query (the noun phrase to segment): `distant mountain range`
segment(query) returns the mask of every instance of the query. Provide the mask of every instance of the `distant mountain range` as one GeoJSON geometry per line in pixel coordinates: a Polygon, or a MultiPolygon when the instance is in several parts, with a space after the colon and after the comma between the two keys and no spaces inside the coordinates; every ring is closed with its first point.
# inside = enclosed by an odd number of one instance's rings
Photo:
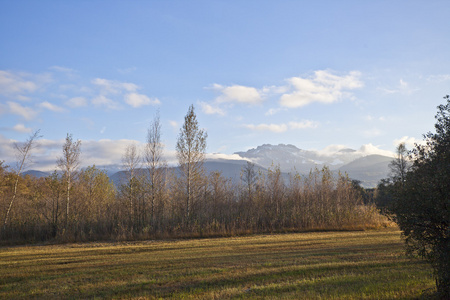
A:
{"type": "Polygon", "coordinates": [[[266,168],[268,168],[273,165],[278,165],[283,172],[292,172],[294,169],[300,173],[308,173],[312,169],[326,165],[333,169],[338,168],[363,156],[355,150],[347,148],[339,149],[330,153],[322,153],[318,151],[300,149],[293,145],[287,145],[283,144],[275,145],[265,144],[263,145],[245,152],[236,152],[236,154],[266,168]]]}
{"type": "MultiPolygon", "coordinates": [[[[392,157],[369,153],[363,149],[356,150],[342,147],[337,147],[324,151],[304,150],[300,149],[293,145],[286,145],[284,144],[274,145],[265,144],[244,152],[236,152],[243,160],[211,159],[207,160],[204,165],[207,172],[220,171],[224,177],[230,178],[235,182],[239,181],[242,168],[250,161],[254,163],[257,172],[259,171],[265,174],[269,168],[279,166],[284,178],[288,178],[288,174],[296,172],[307,175],[314,168],[320,168],[327,166],[335,173],[342,172],[346,172],[351,179],[355,179],[361,181],[361,185],[367,188],[375,187],[381,179],[386,178],[389,173],[389,169],[388,165],[392,161],[392,157]]],[[[116,165],[102,166],[99,169],[105,170],[113,182],[117,185],[125,178],[125,171],[120,171],[120,166],[116,165]]],[[[28,174],[33,176],[40,177],[48,176],[50,172],[44,172],[32,170],[24,172],[24,175],[28,174]]]]}
{"type": "Polygon", "coordinates": [[[279,166],[281,171],[287,173],[297,172],[301,174],[308,174],[312,169],[327,166],[336,173],[338,172],[347,173],[351,179],[355,179],[361,181],[361,185],[367,188],[376,186],[380,180],[387,177],[389,173],[389,169],[388,165],[392,161],[392,157],[376,154],[371,154],[368,150],[363,147],[358,150],[340,147],[332,148],[325,151],[303,150],[293,145],[287,145],[283,144],[275,145],[266,144],[244,152],[234,153],[253,162],[265,168],[269,168],[272,166],[279,166]]]}

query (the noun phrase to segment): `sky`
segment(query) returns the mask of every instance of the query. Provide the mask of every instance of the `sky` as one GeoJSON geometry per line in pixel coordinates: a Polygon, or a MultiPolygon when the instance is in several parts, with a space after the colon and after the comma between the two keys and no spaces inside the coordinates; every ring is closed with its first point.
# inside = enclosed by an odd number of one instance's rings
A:
{"type": "Polygon", "coordinates": [[[371,149],[374,153],[392,153],[399,142],[406,142],[409,148],[421,140],[423,134],[434,130],[436,108],[450,92],[450,18],[450,1],[283,1],[54,1],[0,0],[0,158],[12,166],[15,160],[13,145],[24,141],[37,129],[42,136],[33,152],[34,169],[50,170],[55,168],[65,137],[69,134],[82,141],[82,165],[120,164],[126,146],[134,143],[139,147],[143,145],[151,122],[159,112],[167,159],[173,163],[177,138],[189,106],[194,105],[199,126],[208,132],[207,151],[210,157],[232,157],[234,152],[247,150],[263,144],[291,144],[306,150],[326,150],[342,147],[371,149]]]}

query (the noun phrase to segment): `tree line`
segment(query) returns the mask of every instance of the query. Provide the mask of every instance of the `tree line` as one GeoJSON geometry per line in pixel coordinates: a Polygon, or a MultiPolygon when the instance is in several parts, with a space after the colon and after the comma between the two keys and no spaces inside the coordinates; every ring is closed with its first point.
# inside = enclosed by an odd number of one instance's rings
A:
{"type": "Polygon", "coordinates": [[[155,116],[148,129],[146,143],[142,152],[133,144],[129,145],[123,155],[124,177],[119,186],[115,186],[104,171],[93,165],[80,170],[82,143],[68,134],[57,162],[59,170],[44,178],[21,175],[40,132],[34,133],[24,144],[16,146],[20,166],[14,170],[0,161],[0,209],[4,214],[1,236],[3,244],[15,242],[113,240],[177,237],[222,236],[263,232],[282,232],[286,231],[375,228],[386,224],[386,218],[381,215],[373,204],[364,203],[361,192],[344,173],[335,178],[327,167],[313,170],[307,175],[291,174],[288,182],[283,178],[279,167],[274,166],[265,174],[256,171],[255,165],[249,162],[242,168],[240,183],[233,182],[217,171],[207,174],[203,166],[205,159],[207,134],[199,125],[192,104],[180,129],[176,146],[178,162],[178,169],[169,168],[164,158],[159,115],[155,116]]]}

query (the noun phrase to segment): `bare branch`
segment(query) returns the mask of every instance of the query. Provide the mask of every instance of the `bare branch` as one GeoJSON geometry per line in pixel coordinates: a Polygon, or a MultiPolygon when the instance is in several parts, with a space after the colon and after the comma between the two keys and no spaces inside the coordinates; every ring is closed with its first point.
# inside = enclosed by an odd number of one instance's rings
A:
{"type": "Polygon", "coordinates": [[[15,199],[17,194],[17,189],[19,178],[23,170],[26,168],[27,164],[30,160],[30,156],[31,152],[35,147],[35,140],[43,136],[39,135],[40,130],[36,130],[22,145],[15,144],[15,150],[17,159],[17,163],[16,178],[14,186],[13,196],[8,207],[5,217],[4,224],[4,229],[5,229],[8,221],[10,212],[15,199]]]}

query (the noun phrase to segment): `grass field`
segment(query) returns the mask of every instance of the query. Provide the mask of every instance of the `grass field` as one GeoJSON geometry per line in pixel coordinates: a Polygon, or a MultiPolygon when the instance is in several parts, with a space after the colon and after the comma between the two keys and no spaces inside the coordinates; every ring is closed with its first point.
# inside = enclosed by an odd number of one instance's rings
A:
{"type": "Polygon", "coordinates": [[[304,299],[413,299],[421,296],[424,289],[428,294],[433,291],[434,283],[430,267],[421,261],[407,258],[404,253],[399,231],[386,229],[379,231],[300,233],[294,234],[259,235],[243,237],[208,239],[119,243],[97,243],[33,246],[20,246],[0,248],[0,298],[8,299],[35,298],[70,298],[74,299],[97,298],[214,298],[281,298],[304,299]]]}

